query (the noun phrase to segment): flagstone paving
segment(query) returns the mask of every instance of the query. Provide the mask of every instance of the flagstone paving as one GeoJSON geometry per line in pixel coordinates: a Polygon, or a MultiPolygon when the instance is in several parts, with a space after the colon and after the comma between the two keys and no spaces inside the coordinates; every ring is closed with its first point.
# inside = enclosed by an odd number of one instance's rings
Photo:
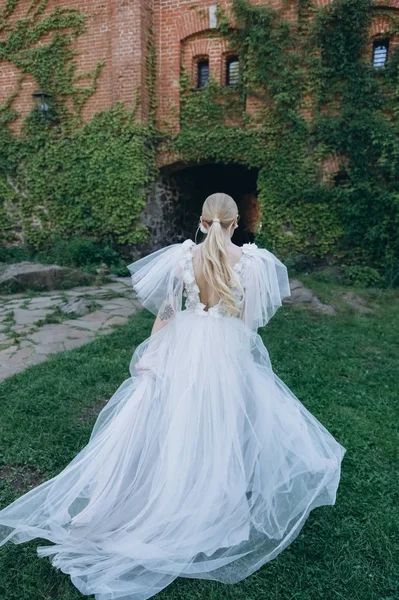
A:
{"type": "Polygon", "coordinates": [[[30,366],[47,360],[48,356],[54,353],[79,347],[91,341],[98,336],[110,333],[117,327],[126,323],[129,317],[141,307],[131,287],[131,281],[128,277],[117,279],[111,283],[98,286],[89,286],[77,287],[69,290],[40,293],[33,296],[25,294],[0,295],[0,381],[30,366]]]}
{"type": "MultiPolygon", "coordinates": [[[[83,286],[63,291],[48,292],[32,295],[24,294],[0,295],[0,381],[32,365],[45,361],[51,354],[79,347],[93,340],[97,336],[111,333],[117,327],[126,323],[129,316],[136,312],[141,306],[132,289],[130,277],[116,279],[111,283],[98,286],[83,286]]],[[[338,313],[335,304],[322,303],[313,291],[305,287],[300,280],[290,279],[291,296],[283,300],[284,305],[303,304],[318,312],[333,316],[338,313]]],[[[366,300],[350,291],[343,293],[342,290],[339,294],[345,304],[349,305],[351,309],[362,314],[374,312],[372,308],[366,306],[366,300]]]]}

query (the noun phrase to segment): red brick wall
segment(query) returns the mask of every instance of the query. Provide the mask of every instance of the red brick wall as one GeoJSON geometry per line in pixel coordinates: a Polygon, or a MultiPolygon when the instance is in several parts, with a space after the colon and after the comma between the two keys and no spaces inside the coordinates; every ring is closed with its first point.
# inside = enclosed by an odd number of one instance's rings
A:
{"type": "MultiPolygon", "coordinates": [[[[87,31],[74,41],[74,48],[78,53],[76,57],[77,75],[92,71],[100,60],[104,60],[105,64],[99,78],[97,91],[88,101],[84,108],[83,115],[88,121],[95,112],[109,107],[117,100],[123,101],[128,108],[134,106],[137,94],[141,92],[141,102],[137,117],[141,120],[146,119],[148,114],[147,65],[146,58],[149,30],[152,19],[152,0],[50,0],[45,13],[50,13],[55,7],[75,8],[87,14],[87,31]]],[[[10,93],[17,89],[17,80],[18,74],[12,64],[5,61],[0,63],[0,102],[3,103],[10,93]]],[[[39,86],[27,75],[23,81],[21,90],[13,104],[14,108],[22,112],[21,117],[30,112],[34,104],[31,94],[39,86]]],[[[31,0],[21,0],[10,21],[26,16],[31,0]]],[[[48,39],[48,35],[40,40],[38,44],[45,44],[48,39]]],[[[91,82],[89,78],[79,81],[78,85],[91,82]]],[[[18,131],[21,118],[13,125],[18,131]]]]}
{"type": "MultiPolygon", "coordinates": [[[[109,107],[119,99],[128,107],[134,106],[138,95],[140,99],[138,119],[144,121],[148,118],[149,100],[147,83],[148,71],[148,45],[151,28],[153,29],[156,52],[156,76],[157,124],[161,129],[173,132],[179,129],[179,82],[180,66],[184,65],[188,73],[192,73],[194,84],[193,61],[197,55],[209,54],[210,71],[217,81],[224,83],[224,61],[229,50],[226,40],[219,38],[211,19],[210,7],[217,8],[214,0],[49,0],[47,13],[57,7],[76,8],[87,14],[87,32],[75,40],[77,73],[85,73],[93,70],[99,60],[104,60],[105,64],[98,81],[98,89],[84,107],[83,116],[88,121],[95,112],[109,107]]],[[[0,64],[0,100],[2,104],[11,92],[17,90],[17,80],[18,74],[12,64],[5,61],[0,64]]],[[[38,86],[28,74],[23,80],[20,91],[13,105],[23,116],[29,112],[33,105],[32,93],[38,86]]],[[[372,38],[388,28],[388,18],[376,16],[370,30],[370,43],[369,54],[371,59],[372,38]]],[[[284,17],[295,21],[297,0],[292,0],[284,7],[284,17]]],[[[13,17],[18,18],[25,16],[31,0],[21,0],[13,17]]],[[[399,8],[399,0],[381,0],[375,3],[388,8],[399,8]]],[[[256,114],[257,104],[256,98],[248,98],[246,110],[252,114],[256,114]]],[[[271,7],[282,8],[282,0],[268,0],[271,7]]],[[[304,104],[303,111],[305,118],[311,118],[311,109],[304,104]]],[[[223,0],[221,6],[229,14],[230,2],[223,0]]],[[[315,0],[321,6],[328,4],[333,0],[315,0]]],[[[391,48],[399,42],[396,35],[392,40],[391,48]]],[[[261,4],[266,0],[253,0],[253,4],[261,4]]],[[[14,126],[17,131],[21,121],[21,117],[14,126]]],[[[38,43],[46,43],[45,37],[38,43]]]]}

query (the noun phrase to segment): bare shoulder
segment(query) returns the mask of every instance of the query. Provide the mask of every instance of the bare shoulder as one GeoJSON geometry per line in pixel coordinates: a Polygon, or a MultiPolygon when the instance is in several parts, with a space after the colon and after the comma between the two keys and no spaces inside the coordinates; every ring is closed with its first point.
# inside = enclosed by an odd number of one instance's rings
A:
{"type": "Polygon", "coordinates": [[[227,255],[229,258],[239,260],[241,257],[243,253],[243,247],[235,244],[232,244],[227,250],[227,255]]]}

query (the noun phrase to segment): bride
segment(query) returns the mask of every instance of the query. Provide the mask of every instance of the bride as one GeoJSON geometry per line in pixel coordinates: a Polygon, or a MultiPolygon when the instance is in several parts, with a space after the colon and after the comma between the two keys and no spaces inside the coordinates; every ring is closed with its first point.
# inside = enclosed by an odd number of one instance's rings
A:
{"type": "Polygon", "coordinates": [[[136,348],[130,366],[131,377],[122,384],[98,416],[87,444],[59,474],[31,490],[0,511],[0,546],[10,540],[17,544],[36,538],[46,538],[52,545],[37,547],[38,556],[48,556],[54,566],[70,576],[74,585],[84,594],[94,594],[97,600],[147,600],[179,577],[215,580],[226,583],[238,583],[275,557],[296,538],[311,510],[318,506],[335,504],[342,460],[346,451],[273,372],[267,351],[256,329],[269,321],[290,291],[286,267],[269,251],[251,243],[239,247],[230,242],[238,217],[237,205],[229,195],[218,193],[210,195],[203,204],[200,228],[207,235],[200,245],[189,239],[161,249],[129,265],[133,287],[143,306],[157,315],[150,337],[136,348]]]}

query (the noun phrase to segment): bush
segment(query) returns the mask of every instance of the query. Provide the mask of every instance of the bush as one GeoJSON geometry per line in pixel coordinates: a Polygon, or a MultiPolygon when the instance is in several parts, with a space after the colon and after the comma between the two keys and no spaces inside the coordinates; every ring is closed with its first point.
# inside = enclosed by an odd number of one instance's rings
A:
{"type": "Polygon", "coordinates": [[[34,257],[36,261],[46,263],[52,263],[69,267],[79,268],[88,272],[95,272],[100,265],[105,264],[112,273],[119,275],[128,275],[126,264],[117,250],[111,243],[101,243],[92,239],[81,236],[76,236],[69,238],[64,238],[57,234],[52,238],[50,243],[46,245],[44,249],[35,253],[34,257]]]}
{"type": "Polygon", "coordinates": [[[13,263],[31,260],[31,253],[28,248],[22,247],[8,247],[0,246],[0,263],[13,263]]]}
{"type": "Polygon", "coordinates": [[[70,238],[64,238],[58,234],[55,234],[40,251],[36,251],[33,247],[29,246],[23,247],[0,247],[0,263],[15,263],[23,261],[29,261],[38,262],[46,264],[54,264],[74,268],[78,268],[89,273],[95,273],[98,268],[102,265],[106,265],[111,273],[122,276],[126,276],[129,274],[126,266],[127,262],[123,260],[119,252],[111,242],[103,243],[97,241],[83,236],[74,236],[70,238]]]}
{"type": "Polygon", "coordinates": [[[387,269],[385,275],[385,279],[384,279],[388,288],[398,288],[399,286],[399,261],[398,263],[390,265],[387,269]]]}
{"type": "Polygon", "coordinates": [[[348,285],[358,285],[364,287],[374,287],[383,285],[383,278],[377,270],[371,267],[356,265],[342,265],[342,282],[348,285]]]}

